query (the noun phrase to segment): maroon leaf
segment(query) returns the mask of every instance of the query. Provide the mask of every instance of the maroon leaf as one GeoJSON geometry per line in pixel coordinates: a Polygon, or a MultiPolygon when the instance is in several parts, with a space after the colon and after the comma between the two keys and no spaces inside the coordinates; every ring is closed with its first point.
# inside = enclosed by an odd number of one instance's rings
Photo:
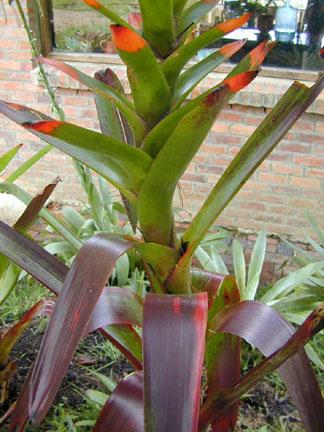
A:
{"type": "Polygon", "coordinates": [[[54,190],[60,180],[59,176],[53,182],[49,184],[39,193],[33,198],[22,214],[14,225],[14,229],[21,232],[25,232],[28,227],[34,222],[42,208],[43,208],[47,200],[50,196],[54,190]]]}
{"type": "Polygon", "coordinates": [[[108,280],[117,259],[128,249],[132,247],[132,243],[124,241],[117,237],[104,235],[96,235],[90,239],[82,246],[71,267],[64,282],[63,288],[59,296],[51,319],[42,342],[35,364],[30,385],[29,410],[30,418],[37,423],[42,421],[55,397],[58,388],[71,360],[76,347],[85,329],[102,291],[108,280]]]}
{"type": "MultiPolygon", "coordinates": [[[[323,306],[314,311],[299,329],[295,333],[293,328],[277,311],[266,305],[251,301],[246,301],[231,306],[214,317],[211,324],[213,331],[230,333],[241,337],[251,344],[257,347],[268,358],[261,364],[240,380],[233,389],[237,397],[241,396],[243,391],[249,388],[266,373],[278,367],[278,372],[286,384],[289,392],[300,413],[307,430],[320,432],[324,421],[324,404],[322,395],[309,361],[304,351],[301,347],[308,341],[311,336],[323,328],[323,306]]],[[[200,425],[202,429],[206,424],[206,419],[217,413],[217,406],[221,412],[225,404],[220,399],[214,404],[207,403],[201,413],[200,425]]],[[[225,399],[233,401],[233,393],[230,389],[228,398],[225,394],[225,399]]]]}
{"type": "Polygon", "coordinates": [[[197,430],[202,367],[203,363],[208,304],[206,292],[190,296],[176,296],[147,294],[144,304],[143,341],[144,363],[145,424],[147,429],[156,432],[193,432],[197,430]]]}
{"type": "Polygon", "coordinates": [[[104,406],[96,423],[93,432],[144,432],[143,392],[143,372],[137,372],[128,376],[122,381],[118,385],[104,406]]]}
{"type": "Polygon", "coordinates": [[[142,326],[143,303],[142,299],[136,294],[128,288],[112,287],[106,287],[103,291],[89,322],[85,330],[84,334],[88,334],[97,329],[112,324],[121,324],[142,326]]]}

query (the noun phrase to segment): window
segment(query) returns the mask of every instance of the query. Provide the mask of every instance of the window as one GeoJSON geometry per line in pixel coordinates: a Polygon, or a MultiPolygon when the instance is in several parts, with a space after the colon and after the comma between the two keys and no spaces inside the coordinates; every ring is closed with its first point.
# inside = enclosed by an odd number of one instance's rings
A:
{"type": "MultiPolygon", "coordinates": [[[[324,0],[250,0],[244,1],[224,0],[219,2],[200,25],[198,31],[203,32],[210,26],[221,21],[238,16],[249,11],[254,12],[253,16],[244,28],[235,31],[198,53],[198,58],[202,58],[217,48],[236,39],[246,38],[247,42],[241,51],[233,57],[231,61],[236,62],[261,41],[265,39],[276,40],[277,44],[268,56],[264,65],[282,68],[316,71],[323,70],[324,63],[320,56],[320,48],[324,46],[324,0]]],[[[52,51],[59,53],[98,53],[111,52],[112,47],[108,20],[86,5],[80,0],[28,0],[36,2],[46,3],[50,29],[49,34],[52,51]]],[[[138,2],[134,0],[100,0],[103,4],[110,7],[125,18],[132,12],[138,11],[138,2]]],[[[195,2],[191,0],[187,4],[195,2]]]]}

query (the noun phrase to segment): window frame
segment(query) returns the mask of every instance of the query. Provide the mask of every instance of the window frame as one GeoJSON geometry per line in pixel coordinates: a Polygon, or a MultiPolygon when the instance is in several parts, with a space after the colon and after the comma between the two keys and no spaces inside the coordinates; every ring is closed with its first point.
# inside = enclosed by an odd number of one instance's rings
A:
{"type": "MultiPolygon", "coordinates": [[[[52,0],[27,0],[27,7],[30,26],[34,34],[37,41],[39,50],[43,56],[57,59],[62,61],[69,62],[108,64],[118,64],[121,62],[116,60],[117,55],[113,54],[97,53],[77,53],[58,51],[53,51],[52,46],[52,36],[54,32],[52,0]]],[[[308,81],[316,81],[322,72],[313,70],[304,70],[289,68],[284,68],[273,66],[262,66],[260,72],[260,76],[275,78],[284,78],[292,80],[296,79],[308,81]]],[[[216,68],[214,72],[226,73],[230,72],[234,65],[229,63],[224,63],[216,68]]]]}

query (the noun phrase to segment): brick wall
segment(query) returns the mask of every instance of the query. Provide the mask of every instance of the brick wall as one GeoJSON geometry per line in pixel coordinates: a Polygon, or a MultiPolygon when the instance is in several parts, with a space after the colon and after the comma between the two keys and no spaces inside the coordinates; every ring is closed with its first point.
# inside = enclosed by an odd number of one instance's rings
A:
{"type": "MultiPolygon", "coordinates": [[[[302,239],[308,230],[305,226],[304,210],[310,210],[320,223],[323,219],[324,183],[324,99],[322,95],[310,109],[298,122],[273,153],[256,172],[219,219],[218,223],[224,226],[233,226],[254,231],[263,228],[272,233],[293,235],[302,239]]],[[[231,159],[291,82],[291,79],[270,78],[266,76],[260,76],[249,88],[241,93],[224,111],[181,181],[180,194],[177,204],[182,202],[189,213],[182,214],[187,220],[195,213],[231,159]]],[[[0,99],[26,104],[50,115],[47,95],[38,82],[30,60],[29,45],[13,9],[5,3],[6,19],[1,12],[0,21],[0,99]]],[[[19,182],[32,193],[58,175],[63,179],[54,197],[61,201],[80,201],[84,199],[69,158],[59,151],[52,151],[34,167],[31,173],[19,182]]],[[[58,87],[56,93],[69,121],[91,128],[98,128],[92,95],[84,88],[63,75],[51,72],[52,82],[58,87]]],[[[42,146],[37,139],[1,116],[0,121],[0,153],[19,143],[23,143],[24,147],[16,161],[16,166],[42,146]]],[[[203,91],[225,75],[220,72],[211,74],[200,86],[198,92],[203,91]]],[[[78,68],[91,73],[104,65],[77,63],[78,68]]],[[[117,59],[110,58],[114,68],[121,76],[126,76],[123,67],[117,59]]]]}

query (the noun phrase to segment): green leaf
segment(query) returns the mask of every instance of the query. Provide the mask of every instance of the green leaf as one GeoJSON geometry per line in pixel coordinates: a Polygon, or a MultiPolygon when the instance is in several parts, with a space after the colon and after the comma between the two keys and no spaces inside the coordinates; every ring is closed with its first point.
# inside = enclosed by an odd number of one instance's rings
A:
{"type": "Polygon", "coordinates": [[[158,155],[154,160],[140,191],[138,203],[138,208],[139,220],[142,232],[145,239],[147,241],[171,246],[173,241],[173,224],[172,201],[174,193],[177,183],[205,138],[216,117],[228,100],[229,90],[227,86],[224,86],[209,95],[194,109],[183,118],[158,155]]]}
{"type": "Polygon", "coordinates": [[[324,230],[322,230],[312,215],[308,212],[307,214],[307,218],[317,236],[322,246],[324,246],[324,230]]]}
{"type": "Polygon", "coordinates": [[[1,175],[3,171],[8,165],[22,147],[22,144],[19,144],[5,153],[0,157],[0,173],[1,175]]]}
{"type": "Polygon", "coordinates": [[[164,114],[169,110],[171,102],[171,93],[169,87],[161,69],[160,65],[150,47],[144,39],[135,32],[124,27],[118,26],[111,26],[112,34],[114,45],[120,56],[127,66],[128,77],[137,113],[145,120],[146,124],[150,127],[157,123],[164,114]]]}
{"type": "Polygon", "coordinates": [[[139,187],[143,180],[147,170],[151,163],[150,158],[143,152],[99,133],[65,122],[50,120],[46,117],[40,113],[22,106],[19,106],[8,103],[0,102],[0,111],[14,121],[24,127],[35,135],[90,167],[104,177],[117,188],[122,191],[127,198],[134,200],[139,187]]]}
{"type": "Polygon", "coordinates": [[[184,233],[182,241],[188,243],[187,256],[189,258],[217,217],[250,177],[257,168],[276,146],[285,134],[300,116],[316,98],[323,88],[324,82],[324,76],[323,76],[310,88],[296,82],[292,85],[248,140],[230,164],[208,197],[203,206],[196,215],[188,229],[184,233]]]}
{"type": "Polygon", "coordinates": [[[312,263],[308,265],[289,274],[289,275],[275,283],[272,288],[271,288],[261,297],[260,301],[273,304],[280,301],[279,296],[286,295],[299,285],[307,282],[311,276],[315,274],[318,270],[324,269],[324,261],[319,261],[321,262],[312,263]]]}
{"type": "Polygon", "coordinates": [[[176,17],[181,14],[188,0],[173,0],[173,9],[175,17],[176,17]]]}
{"type": "Polygon", "coordinates": [[[112,103],[122,112],[131,127],[136,141],[140,143],[145,133],[145,127],[144,123],[134,110],[134,107],[132,103],[124,94],[113,87],[90,76],[67,64],[58,60],[50,58],[38,57],[36,59],[38,63],[50,65],[70,76],[74,79],[80,82],[92,90],[95,94],[112,103]]]}
{"type": "Polygon", "coordinates": [[[89,372],[97,378],[101,384],[105,387],[107,391],[112,392],[114,391],[117,385],[117,383],[113,380],[107,376],[101,373],[97,372],[93,370],[89,370],[89,372]]]}
{"type": "Polygon", "coordinates": [[[238,240],[234,239],[232,246],[233,261],[235,277],[237,282],[238,288],[239,288],[242,299],[245,299],[246,279],[246,266],[244,253],[243,248],[241,244],[238,240]]]}
{"type": "Polygon", "coordinates": [[[36,163],[42,158],[50,151],[54,148],[50,145],[46,145],[28,159],[15,170],[6,178],[6,182],[10,183],[14,182],[24,174],[36,163]]]}
{"type": "Polygon", "coordinates": [[[173,102],[176,108],[180,107],[182,103],[198,83],[207,75],[219,65],[228,59],[244,45],[245,41],[236,41],[226,45],[208,56],[181,74],[175,84],[173,98],[173,102]]]}
{"type": "MultiPolygon", "coordinates": [[[[104,134],[125,143],[132,144],[133,138],[127,122],[124,116],[113,102],[112,102],[98,94],[94,94],[100,128],[104,134]]],[[[118,91],[122,94],[124,94],[124,89],[116,73],[115,73],[109,68],[95,72],[95,79],[118,91]]]]}
{"type": "Polygon", "coordinates": [[[156,125],[148,134],[143,142],[142,149],[154,158],[155,158],[158,153],[184,116],[188,114],[201,104],[209,95],[218,90],[224,85],[228,85],[230,89],[229,100],[236,93],[250,83],[256,76],[258,72],[255,68],[233,77],[226,77],[223,81],[187,103],[174,111],[156,125]]]}
{"type": "Polygon", "coordinates": [[[261,231],[259,234],[257,239],[253,248],[248,271],[248,276],[244,300],[254,300],[259,283],[265,256],[267,239],[265,231],[261,231]]]}
{"type": "Polygon", "coordinates": [[[143,33],[145,38],[150,44],[154,50],[156,52],[162,57],[166,56],[172,49],[175,41],[175,28],[173,12],[173,0],[153,0],[138,0],[143,18],[143,33]]]}
{"type": "Polygon", "coordinates": [[[170,86],[173,87],[181,71],[187,62],[197,54],[199,50],[211,44],[225,35],[242,26],[250,18],[250,14],[246,14],[238,18],[234,18],[217,25],[191,41],[185,44],[183,44],[170,55],[162,64],[162,69],[170,86]]]}
{"type": "Polygon", "coordinates": [[[62,211],[64,218],[68,223],[70,225],[71,229],[74,233],[74,234],[78,235],[81,229],[84,225],[86,223],[86,219],[78,212],[74,209],[69,207],[65,207],[62,211]]]}
{"type": "Polygon", "coordinates": [[[93,402],[94,402],[102,407],[104,406],[109,397],[109,395],[103,392],[96,390],[90,390],[90,389],[85,391],[85,395],[93,402]]]}

